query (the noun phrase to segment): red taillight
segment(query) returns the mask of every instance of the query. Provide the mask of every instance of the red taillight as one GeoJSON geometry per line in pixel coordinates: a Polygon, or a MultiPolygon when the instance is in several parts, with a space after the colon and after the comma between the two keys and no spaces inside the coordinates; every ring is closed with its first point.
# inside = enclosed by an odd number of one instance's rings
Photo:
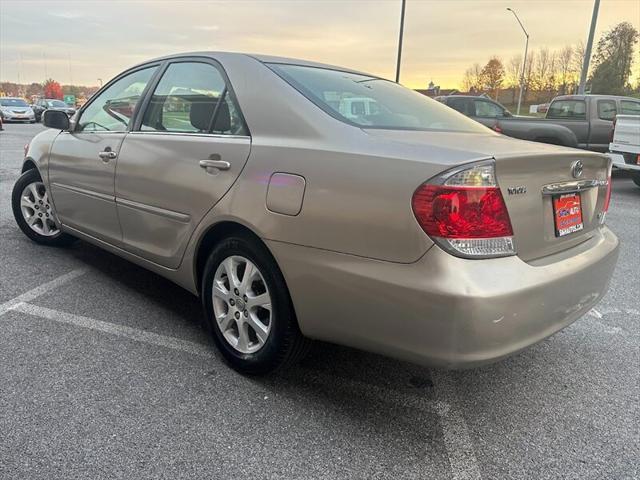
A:
{"type": "Polygon", "coordinates": [[[414,213],[420,225],[428,235],[442,238],[459,239],[491,238],[512,236],[513,233],[508,213],[501,193],[498,187],[473,187],[438,185],[422,184],[414,194],[412,202],[414,213]]]}
{"type": "Polygon", "coordinates": [[[616,123],[617,118],[615,116],[612,123],[612,127],[610,133],[610,142],[611,144],[614,140],[615,131],[616,123]]]}
{"type": "Polygon", "coordinates": [[[603,213],[607,213],[609,208],[610,204],[612,185],[612,179],[611,174],[609,174],[607,182],[607,187],[605,201],[603,208],[603,213]]]}
{"type": "Polygon", "coordinates": [[[412,203],[414,214],[421,228],[439,245],[451,254],[467,258],[487,258],[501,256],[515,255],[516,251],[513,239],[513,232],[507,209],[497,182],[493,161],[484,161],[465,168],[456,168],[444,173],[421,185],[413,194],[412,203]]]}

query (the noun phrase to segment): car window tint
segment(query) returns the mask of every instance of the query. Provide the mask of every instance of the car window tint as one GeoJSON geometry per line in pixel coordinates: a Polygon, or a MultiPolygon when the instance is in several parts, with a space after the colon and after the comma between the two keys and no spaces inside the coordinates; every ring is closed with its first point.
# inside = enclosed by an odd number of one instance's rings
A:
{"type": "Polygon", "coordinates": [[[640,115],[640,102],[637,102],[625,100],[621,100],[621,114],[634,115],[640,115]]]}
{"type": "Polygon", "coordinates": [[[207,133],[212,132],[226,134],[244,134],[243,124],[222,76],[218,69],[208,63],[188,62],[170,64],[153,94],[142,121],[141,130],[186,133],[207,133]],[[214,124],[214,113],[216,118],[214,124]]]}
{"type": "Polygon", "coordinates": [[[615,101],[611,100],[599,100],[597,103],[598,117],[603,120],[608,120],[612,121],[615,117],[617,112],[616,107],[615,101]]]}
{"type": "Polygon", "coordinates": [[[118,80],[101,93],[86,109],[82,114],[76,131],[93,132],[110,131],[119,132],[126,131],[136,106],[146,86],[157,67],[150,67],[132,73],[118,80]]]}
{"type": "Polygon", "coordinates": [[[269,63],[269,67],[288,83],[308,99],[326,112],[339,120],[364,128],[459,131],[464,132],[486,132],[486,128],[443,104],[414,91],[387,80],[360,74],[324,68],[296,65],[269,63]]]}
{"type": "Polygon", "coordinates": [[[462,113],[468,116],[469,112],[467,107],[468,103],[467,99],[463,98],[452,98],[447,101],[447,105],[461,113],[462,113]]]}
{"type": "Polygon", "coordinates": [[[491,102],[486,101],[482,100],[474,100],[475,108],[475,115],[479,117],[496,117],[503,116],[503,110],[497,105],[491,102]]]}
{"type": "Polygon", "coordinates": [[[586,119],[586,103],[582,100],[558,100],[552,102],[547,113],[546,117],[550,118],[585,119],[586,119]]]}

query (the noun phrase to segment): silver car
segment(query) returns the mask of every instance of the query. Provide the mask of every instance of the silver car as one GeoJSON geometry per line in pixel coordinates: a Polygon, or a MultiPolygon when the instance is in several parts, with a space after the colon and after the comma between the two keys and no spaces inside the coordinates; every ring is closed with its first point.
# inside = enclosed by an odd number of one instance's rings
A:
{"type": "Polygon", "coordinates": [[[572,323],[595,305],[605,293],[617,259],[618,239],[604,224],[610,196],[610,162],[605,155],[513,139],[498,134],[446,106],[389,81],[353,70],[286,58],[210,52],[161,57],[129,69],[104,86],[70,121],[63,112],[45,111],[46,130],[30,141],[22,173],[13,190],[13,212],[25,235],[44,245],[66,245],[79,237],[164,276],[202,298],[205,322],[225,359],[240,372],[264,374],[302,357],[312,338],[334,342],[427,365],[461,367],[493,362],[543,339],[572,323]]]}
{"type": "Polygon", "coordinates": [[[27,103],[24,99],[16,97],[0,97],[0,116],[3,122],[24,122],[35,123],[36,120],[34,111],[27,103]]]}

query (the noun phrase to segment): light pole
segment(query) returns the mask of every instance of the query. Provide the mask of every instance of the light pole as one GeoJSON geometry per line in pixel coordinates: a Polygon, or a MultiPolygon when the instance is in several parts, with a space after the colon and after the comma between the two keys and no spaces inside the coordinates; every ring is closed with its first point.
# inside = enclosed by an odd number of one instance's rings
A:
{"type": "Polygon", "coordinates": [[[399,84],[400,74],[401,59],[403,38],[404,22],[405,12],[406,0],[402,0],[399,35],[398,48],[397,58],[396,75],[395,82],[399,84]]]}
{"type": "Polygon", "coordinates": [[[586,80],[588,72],[592,48],[595,30],[599,8],[600,0],[595,0],[590,29],[589,35],[582,66],[578,94],[583,95],[585,91],[586,80]]]}
{"type": "Polygon", "coordinates": [[[507,10],[511,12],[515,17],[523,31],[526,37],[525,50],[523,64],[521,72],[520,85],[520,89],[517,108],[517,113],[519,116],[520,112],[522,99],[524,87],[524,78],[526,66],[527,57],[528,49],[529,35],[523,25],[519,18],[514,10],[508,7],[507,10]]]}

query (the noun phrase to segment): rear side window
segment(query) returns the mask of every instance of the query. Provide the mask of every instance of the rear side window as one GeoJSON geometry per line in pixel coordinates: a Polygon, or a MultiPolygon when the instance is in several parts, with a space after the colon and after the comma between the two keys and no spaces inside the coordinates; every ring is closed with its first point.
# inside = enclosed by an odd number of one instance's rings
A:
{"type": "Polygon", "coordinates": [[[586,119],[586,103],[582,100],[558,100],[552,102],[547,113],[546,118],[552,118],[581,119],[586,119]]]}
{"type": "Polygon", "coordinates": [[[475,115],[479,117],[488,117],[492,118],[499,117],[503,116],[503,110],[497,105],[491,102],[486,101],[482,100],[474,100],[475,108],[475,115]]]}
{"type": "Polygon", "coordinates": [[[621,100],[620,105],[621,103],[621,114],[634,115],[640,115],[640,102],[637,102],[625,100],[621,100]]]}
{"type": "Polygon", "coordinates": [[[331,69],[289,64],[267,64],[270,68],[312,102],[329,114],[341,121],[364,128],[374,128],[416,130],[435,130],[486,133],[485,127],[446,106],[439,102],[392,82],[371,76],[331,69]]]}
{"type": "Polygon", "coordinates": [[[470,102],[464,98],[450,98],[446,104],[457,111],[466,115],[474,115],[475,111],[470,113],[468,107],[470,102]]]}
{"type": "Polygon", "coordinates": [[[155,89],[145,112],[141,127],[141,131],[152,131],[186,133],[213,133],[242,135],[246,134],[243,121],[227,87],[224,79],[218,69],[208,63],[190,62],[182,62],[170,64],[155,89]]]}
{"type": "Polygon", "coordinates": [[[604,120],[613,121],[617,113],[616,109],[616,105],[615,101],[611,100],[599,100],[597,103],[598,114],[598,118],[604,120]]]}
{"type": "Polygon", "coordinates": [[[102,92],[92,102],[83,112],[75,131],[92,132],[102,132],[106,131],[121,132],[126,131],[137,104],[147,84],[150,80],[157,67],[150,67],[129,74],[115,82],[102,92]]]}

